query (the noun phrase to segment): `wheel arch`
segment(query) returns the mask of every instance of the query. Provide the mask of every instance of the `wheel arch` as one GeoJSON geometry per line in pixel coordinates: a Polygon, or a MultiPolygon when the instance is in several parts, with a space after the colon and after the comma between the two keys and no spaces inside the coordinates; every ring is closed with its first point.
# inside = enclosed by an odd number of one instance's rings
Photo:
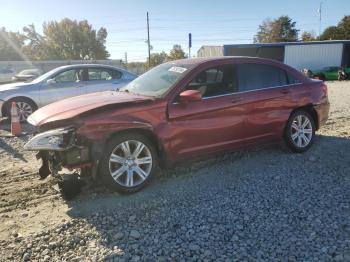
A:
{"type": "Polygon", "coordinates": [[[7,116],[8,112],[6,112],[7,106],[8,108],[9,103],[18,99],[26,100],[33,104],[35,106],[34,110],[38,109],[38,105],[37,104],[32,98],[25,96],[14,96],[10,98],[5,101],[1,109],[1,112],[3,116],[7,116]]]}
{"type": "Polygon", "coordinates": [[[129,128],[119,131],[118,131],[112,134],[106,139],[105,144],[106,145],[110,140],[119,135],[124,134],[128,134],[133,133],[145,136],[146,137],[154,144],[155,148],[156,148],[160,166],[163,166],[167,161],[166,152],[163,145],[162,141],[159,138],[152,130],[143,128],[129,128]]]}
{"type": "Polygon", "coordinates": [[[315,128],[317,131],[319,128],[319,121],[317,112],[312,104],[307,104],[309,105],[302,106],[294,109],[290,114],[290,116],[295,112],[301,110],[303,110],[309,113],[313,119],[314,120],[315,128]]]}

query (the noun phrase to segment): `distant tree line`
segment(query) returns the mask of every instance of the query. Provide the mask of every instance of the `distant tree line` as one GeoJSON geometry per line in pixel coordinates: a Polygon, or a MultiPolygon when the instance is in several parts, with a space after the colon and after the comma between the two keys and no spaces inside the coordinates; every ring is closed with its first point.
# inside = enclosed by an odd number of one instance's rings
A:
{"type": "Polygon", "coordinates": [[[0,28],[0,60],[23,60],[27,58],[31,60],[77,60],[100,59],[106,59],[110,56],[105,46],[107,35],[107,30],[102,27],[97,31],[85,20],[81,21],[73,20],[66,18],[60,21],[51,21],[43,24],[43,34],[39,34],[33,24],[23,27],[23,33],[15,32],[8,32],[4,27],[0,28]]]}
{"type": "MultiPolygon", "coordinates": [[[[298,34],[300,30],[296,29],[296,22],[292,20],[289,16],[281,16],[273,20],[269,19],[264,20],[258,29],[257,33],[254,38],[254,42],[257,43],[285,42],[294,42],[299,40],[298,34]]],[[[303,41],[344,40],[350,40],[350,15],[343,17],[340,22],[336,26],[332,26],[328,27],[318,36],[312,31],[310,32],[306,31],[301,34],[300,40],[303,41]]]]}
{"type": "Polygon", "coordinates": [[[150,66],[153,67],[162,63],[169,61],[181,59],[186,58],[186,54],[181,47],[182,46],[175,44],[168,54],[163,51],[159,53],[152,53],[150,59],[150,66]]]}

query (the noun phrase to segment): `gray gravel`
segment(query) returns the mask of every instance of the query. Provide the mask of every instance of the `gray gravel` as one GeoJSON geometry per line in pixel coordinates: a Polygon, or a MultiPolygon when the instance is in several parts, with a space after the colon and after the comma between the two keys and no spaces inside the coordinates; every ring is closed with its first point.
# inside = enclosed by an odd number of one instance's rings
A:
{"type": "Polygon", "coordinates": [[[227,261],[350,261],[350,105],[345,100],[350,101],[350,83],[329,84],[332,106],[332,114],[328,125],[320,131],[311,150],[303,154],[292,154],[282,145],[257,148],[224,155],[198,162],[185,164],[172,170],[165,171],[143,191],[134,195],[122,196],[115,193],[105,192],[100,188],[84,193],[75,200],[68,202],[70,209],[68,213],[71,219],[57,226],[26,237],[21,236],[20,232],[16,232],[8,239],[0,240],[0,249],[9,250],[0,260],[49,261],[227,261]]]}

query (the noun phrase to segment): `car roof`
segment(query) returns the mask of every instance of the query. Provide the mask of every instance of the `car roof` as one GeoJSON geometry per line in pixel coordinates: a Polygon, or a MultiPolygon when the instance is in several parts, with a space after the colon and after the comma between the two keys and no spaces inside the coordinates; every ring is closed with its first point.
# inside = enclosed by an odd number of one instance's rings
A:
{"type": "Polygon", "coordinates": [[[68,65],[57,67],[57,69],[66,69],[83,68],[93,67],[98,68],[108,68],[118,70],[129,73],[129,74],[133,74],[133,73],[126,70],[122,68],[114,66],[102,64],[76,64],[72,65],[68,65]]]}

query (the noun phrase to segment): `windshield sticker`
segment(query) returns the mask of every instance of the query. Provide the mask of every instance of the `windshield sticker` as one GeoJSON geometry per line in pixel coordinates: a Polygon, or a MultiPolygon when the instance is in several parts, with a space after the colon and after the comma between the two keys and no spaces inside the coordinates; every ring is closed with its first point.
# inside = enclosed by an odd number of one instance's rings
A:
{"type": "Polygon", "coordinates": [[[167,71],[179,73],[181,74],[183,73],[188,69],[186,68],[174,66],[172,67],[167,71]]]}

